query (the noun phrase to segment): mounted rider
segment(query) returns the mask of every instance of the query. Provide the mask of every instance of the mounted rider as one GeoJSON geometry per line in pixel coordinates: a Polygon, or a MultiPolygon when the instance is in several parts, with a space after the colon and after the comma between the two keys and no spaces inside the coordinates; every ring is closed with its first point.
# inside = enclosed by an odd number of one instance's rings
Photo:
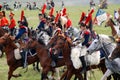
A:
{"type": "MultiPolygon", "coordinates": [[[[28,28],[25,26],[23,21],[24,11],[21,11],[21,18],[19,22],[18,20],[19,27],[19,31],[17,35],[15,36],[15,40],[17,40],[21,39],[23,43],[27,43],[28,41],[28,28]]],[[[27,65],[27,61],[26,63],[27,59],[27,50],[23,49],[20,51],[22,58],[22,65],[24,69],[27,65]]]]}
{"type": "Polygon", "coordinates": [[[26,43],[28,40],[28,30],[27,26],[25,26],[23,21],[24,17],[24,11],[21,11],[21,19],[22,20],[18,21],[19,27],[19,31],[16,37],[14,38],[16,39],[20,39],[24,42],[26,43]]]}
{"type": "Polygon", "coordinates": [[[10,20],[10,24],[9,27],[11,35],[13,36],[14,35],[15,25],[16,27],[16,22],[14,18],[14,15],[11,11],[9,16],[10,20]]]}
{"type": "MultiPolygon", "coordinates": [[[[91,27],[93,26],[89,26],[89,24],[92,19],[92,13],[95,11],[91,10],[88,15],[87,17],[86,15],[83,11],[81,16],[80,23],[79,21],[81,31],[80,34],[80,39],[84,40],[82,41],[83,42],[78,45],[82,47],[83,46],[89,47],[90,44],[92,39],[90,38],[92,38],[91,35],[91,27]]],[[[80,58],[81,61],[83,66],[82,69],[81,73],[84,73],[86,70],[86,63],[84,57],[86,55],[81,55],[80,58]]]]}
{"type": "Polygon", "coordinates": [[[46,19],[45,9],[46,11],[46,4],[44,4],[40,13],[38,14],[40,22],[37,28],[38,29],[41,31],[42,30],[44,30],[46,21],[45,17],[46,19]]]}
{"type": "Polygon", "coordinates": [[[8,27],[9,23],[7,18],[5,16],[5,11],[1,11],[3,12],[0,12],[0,27],[1,27],[9,32],[9,28],[8,27]]]}

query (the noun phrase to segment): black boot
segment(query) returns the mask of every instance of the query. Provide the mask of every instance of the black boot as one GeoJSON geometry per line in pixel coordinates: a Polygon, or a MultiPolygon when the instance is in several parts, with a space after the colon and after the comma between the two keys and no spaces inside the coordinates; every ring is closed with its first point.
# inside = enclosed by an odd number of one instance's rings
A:
{"type": "Polygon", "coordinates": [[[56,66],[56,58],[54,54],[52,54],[51,57],[52,59],[51,66],[54,67],[56,66]]]}
{"type": "Polygon", "coordinates": [[[24,49],[23,50],[22,49],[20,53],[22,57],[22,65],[24,69],[27,65],[26,62],[26,53],[24,49]]]}
{"type": "Polygon", "coordinates": [[[82,63],[82,68],[81,73],[85,73],[86,71],[86,63],[84,57],[85,56],[80,56],[82,57],[79,57],[82,63]]]}

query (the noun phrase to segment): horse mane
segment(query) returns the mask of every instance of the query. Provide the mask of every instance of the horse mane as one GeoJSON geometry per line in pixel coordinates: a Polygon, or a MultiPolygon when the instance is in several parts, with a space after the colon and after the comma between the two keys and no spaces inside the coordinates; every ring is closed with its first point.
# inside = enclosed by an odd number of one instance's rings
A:
{"type": "Polygon", "coordinates": [[[102,34],[99,35],[101,40],[105,42],[114,42],[113,38],[110,37],[110,36],[102,34]]]}
{"type": "Polygon", "coordinates": [[[5,33],[5,32],[1,27],[0,29],[0,37],[4,35],[5,33]]]}
{"type": "Polygon", "coordinates": [[[14,42],[15,41],[13,41],[9,38],[8,37],[6,44],[5,42],[5,46],[10,46],[10,48],[14,49],[18,48],[17,47],[14,42]],[[12,46],[12,47],[11,48],[11,46],[12,46]]]}
{"type": "Polygon", "coordinates": [[[38,39],[38,43],[45,46],[45,44],[43,40],[42,39],[38,39]]]}
{"type": "Polygon", "coordinates": [[[114,24],[112,25],[116,25],[112,18],[110,18],[110,21],[114,24]]]}

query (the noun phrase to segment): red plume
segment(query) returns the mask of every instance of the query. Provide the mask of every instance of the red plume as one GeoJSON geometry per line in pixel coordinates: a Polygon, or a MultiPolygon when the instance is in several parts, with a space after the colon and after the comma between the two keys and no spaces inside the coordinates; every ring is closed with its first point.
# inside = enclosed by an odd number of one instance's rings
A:
{"type": "Polygon", "coordinates": [[[59,19],[60,15],[58,12],[55,18],[55,23],[57,23],[59,19]]]}
{"type": "Polygon", "coordinates": [[[21,16],[20,20],[22,21],[23,19],[24,13],[23,9],[21,12],[21,16]]]}
{"type": "Polygon", "coordinates": [[[85,24],[87,24],[92,18],[91,14],[90,16],[89,14],[88,17],[86,19],[85,24]]]}
{"type": "Polygon", "coordinates": [[[53,6],[50,10],[49,14],[50,18],[54,13],[54,8],[53,6]]]}
{"type": "Polygon", "coordinates": [[[47,6],[48,5],[44,4],[41,11],[42,13],[43,14],[44,14],[47,6]]]}
{"type": "Polygon", "coordinates": [[[89,13],[89,15],[92,15],[94,11],[94,9],[92,9],[89,13]]]}
{"type": "Polygon", "coordinates": [[[82,21],[84,18],[86,14],[83,12],[82,11],[81,17],[79,22],[83,22],[82,21]]]}
{"type": "Polygon", "coordinates": [[[66,14],[67,9],[65,7],[62,11],[63,14],[61,15],[63,16],[67,15],[66,14]]]}

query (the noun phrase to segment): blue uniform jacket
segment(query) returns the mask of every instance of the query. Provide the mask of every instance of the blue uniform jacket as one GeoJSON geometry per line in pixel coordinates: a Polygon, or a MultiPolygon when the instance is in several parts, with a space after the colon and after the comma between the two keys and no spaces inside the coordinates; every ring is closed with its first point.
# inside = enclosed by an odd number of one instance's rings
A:
{"type": "Polygon", "coordinates": [[[26,34],[26,29],[25,28],[21,28],[20,27],[19,32],[15,38],[15,39],[19,39],[25,32],[26,34]]]}
{"type": "Polygon", "coordinates": [[[82,43],[83,47],[84,45],[88,47],[89,46],[88,41],[89,43],[90,33],[89,32],[85,32],[84,35],[84,42],[82,43]]]}
{"type": "Polygon", "coordinates": [[[39,30],[44,29],[45,21],[41,21],[38,27],[39,30]]]}

